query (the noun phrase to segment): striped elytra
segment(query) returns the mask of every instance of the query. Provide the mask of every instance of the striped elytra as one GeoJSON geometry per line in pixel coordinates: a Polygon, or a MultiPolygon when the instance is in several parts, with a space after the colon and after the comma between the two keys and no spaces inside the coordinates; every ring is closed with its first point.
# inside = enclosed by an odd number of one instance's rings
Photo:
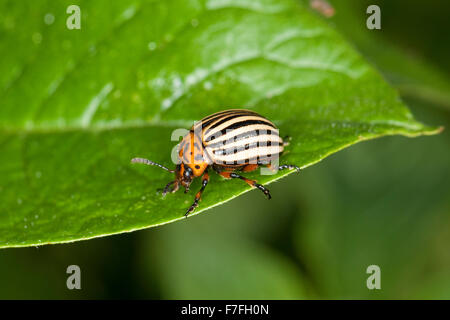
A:
{"type": "Polygon", "coordinates": [[[168,183],[164,188],[163,196],[170,192],[176,192],[182,185],[185,189],[185,193],[189,191],[190,184],[194,178],[202,176],[202,185],[195,197],[193,204],[186,210],[185,217],[197,207],[204,190],[209,181],[208,169],[211,169],[226,179],[237,178],[243,180],[252,187],[260,189],[270,200],[270,191],[255,181],[248,179],[237,173],[253,171],[263,165],[273,170],[293,169],[300,170],[296,165],[281,165],[274,168],[274,164],[287,145],[279,135],[279,130],[271,121],[255,112],[250,110],[240,109],[231,109],[212,114],[195,123],[188,133],[184,137],[178,146],[178,163],[175,170],[171,170],[163,166],[144,158],[133,158],[132,163],[143,163],[149,165],[154,165],[171,172],[175,173],[175,180],[168,183]]]}

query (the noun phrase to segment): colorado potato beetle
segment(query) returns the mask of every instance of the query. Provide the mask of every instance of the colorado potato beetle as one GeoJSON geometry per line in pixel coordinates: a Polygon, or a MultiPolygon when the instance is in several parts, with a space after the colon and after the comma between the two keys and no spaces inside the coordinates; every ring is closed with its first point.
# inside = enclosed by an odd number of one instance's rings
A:
{"type": "Polygon", "coordinates": [[[157,166],[167,171],[175,174],[175,179],[167,184],[163,190],[163,197],[169,192],[176,192],[180,186],[184,187],[185,193],[189,191],[190,185],[194,178],[202,176],[202,186],[195,196],[193,204],[187,209],[185,216],[194,211],[200,201],[201,196],[209,181],[208,169],[212,169],[226,179],[239,178],[251,186],[261,190],[269,200],[271,196],[268,189],[254,180],[248,179],[237,173],[254,171],[260,166],[264,165],[273,170],[293,169],[300,170],[296,165],[282,165],[274,168],[272,159],[277,159],[287,144],[279,135],[277,127],[269,120],[253,111],[242,109],[231,109],[212,114],[195,123],[188,133],[184,137],[178,146],[177,152],[178,162],[174,171],[164,166],[144,158],[133,158],[131,162],[157,166]]]}

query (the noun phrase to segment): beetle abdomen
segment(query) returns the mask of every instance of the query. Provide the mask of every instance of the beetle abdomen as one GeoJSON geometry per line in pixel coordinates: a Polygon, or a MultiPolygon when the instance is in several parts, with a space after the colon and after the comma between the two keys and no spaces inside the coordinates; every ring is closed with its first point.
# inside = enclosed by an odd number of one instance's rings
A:
{"type": "Polygon", "coordinates": [[[252,164],[268,163],[283,151],[283,140],[279,137],[278,130],[272,122],[253,111],[241,109],[233,109],[224,111],[208,116],[203,119],[193,127],[194,131],[201,128],[202,140],[206,152],[215,164],[233,166],[252,164]]]}

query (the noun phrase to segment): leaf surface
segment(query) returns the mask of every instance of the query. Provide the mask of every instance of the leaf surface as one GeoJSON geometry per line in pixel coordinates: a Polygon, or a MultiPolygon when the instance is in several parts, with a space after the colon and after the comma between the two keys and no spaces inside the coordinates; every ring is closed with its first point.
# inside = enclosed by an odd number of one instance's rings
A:
{"type": "MultiPolygon", "coordinates": [[[[294,0],[222,1],[133,1],[127,2],[81,1],[81,30],[68,30],[65,25],[67,2],[48,2],[40,0],[33,7],[9,0],[0,4],[0,57],[0,214],[0,247],[26,246],[75,241],[155,226],[182,219],[186,208],[192,203],[194,192],[170,194],[164,198],[156,191],[174,178],[160,169],[130,163],[131,157],[144,157],[171,167],[170,153],[178,140],[171,139],[172,131],[181,128],[188,129],[194,122],[211,113],[233,107],[244,107],[255,110],[276,123],[282,136],[289,135],[293,140],[280,161],[306,167],[345,147],[360,141],[386,135],[399,134],[409,136],[436,133],[439,129],[425,126],[416,121],[396,93],[368,63],[330,27],[294,0]]],[[[223,181],[213,174],[196,214],[250,190],[242,181],[223,181]]],[[[248,174],[266,184],[291,172],[280,172],[275,175],[248,174]]],[[[191,190],[200,189],[200,181],[194,181],[191,190]]]]}

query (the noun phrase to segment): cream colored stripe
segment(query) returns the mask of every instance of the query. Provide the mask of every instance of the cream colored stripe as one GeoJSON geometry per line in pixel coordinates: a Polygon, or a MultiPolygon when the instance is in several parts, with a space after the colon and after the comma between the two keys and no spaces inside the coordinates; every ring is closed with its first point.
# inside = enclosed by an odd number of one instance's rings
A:
{"type": "Polygon", "coordinates": [[[214,162],[218,161],[230,163],[234,161],[241,161],[248,159],[254,158],[258,156],[261,157],[265,157],[270,154],[273,158],[274,157],[283,151],[283,146],[268,146],[264,147],[260,147],[242,151],[235,154],[233,153],[226,155],[213,155],[214,162]]]}
{"type": "Polygon", "coordinates": [[[230,142],[224,145],[222,144],[216,147],[212,147],[208,146],[206,148],[212,152],[212,151],[220,149],[238,148],[243,147],[247,144],[253,144],[257,142],[260,142],[261,147],[262,146],[270,141],[271,143],[275,143],[277,142],[281,144],[283,143],[283,140],[277,135],[261,135],[257,136],[254,136],[243,139],[236,141],[230,142]]]}
{"type": "MultiPolygon", "coordinates": [[[[266,121],[270,123],[271,122],[259,116],[239,116],[237,117],[229,120],[218,126],[214,128],[209,131],[209,130],[214,124],[215,123],[222,120],[222,119],[218,120],[204,128],[204,140],[208,139],[209,136],[214,135],[214,133],[220,131],[229,127],[236,123],[243,122],[251,120],[264,121],[266,121]]],[[[271,126],[266,125],[269,127],[271,126]]]]}
{"type": "MultiPolygon", "coordinates": [[[[254,125],[250,125],[231,130],[223,135],[222,135],[220,131],[216,132],[214,129],[215,134],[211,134],[207,137],[210,137],[214,135],[217,135],[215,139],[205,144],[206,145],[214,143],[220,142],[231,139],[235,136],[245,133],[254,131],[259,130],[259,134],[264,135],[269,129],[274,135],[278,135],[278,130],[264,124],[252,124],[254,125]]],[[[206,141],[206,137],[204,135],[203,137],[203,141],[206,141]]]]}
{"type": "Polygon", "coordinates": [[[226,111],[218,112],[216,113],[206,117],[199,121],[195,123],[194,127],[197,129],[204,124],[209,121],[214,120],[214,122],[208,125],[210,126],[219,121],[223,119],[232,115],[238,115],[240,114],[245,115],[249,115],[249,112],[255,115],[255,116],[259,116],[259,115],[252,111],[243,109],[231,109],[226,111]]]}
{"type": "Polygon", "coordinates": [[[198,128],[205,123],[214,119],[215,120],[221,119],[225,116],[227,116],[235,113],[231,110],[226,110],[228,111],[220,112],[216,113],[206,117],[195,123],[194,127],[197,128],[198,128]]]}

